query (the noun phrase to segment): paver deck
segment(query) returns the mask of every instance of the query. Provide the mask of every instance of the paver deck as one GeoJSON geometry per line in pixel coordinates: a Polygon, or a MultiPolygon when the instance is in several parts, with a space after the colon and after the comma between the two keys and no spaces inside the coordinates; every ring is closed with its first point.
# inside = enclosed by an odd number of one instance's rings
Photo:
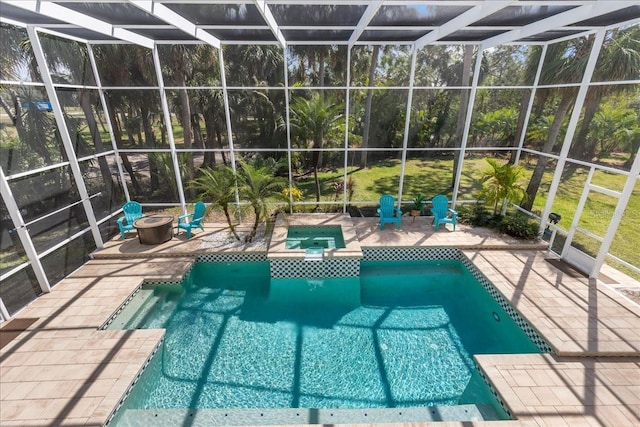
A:
{"type": "MultiPolygon", "coordinates": [[[[549,343],[557,354],[527,355],[477,355],[477,362],[516,419],[498,422],[410,423],[426,426],[632,426],[640,424],[640,307],[601,281],[568,274],[545,261],[548,254],[538,246],[503,238],[488,230],[459,226],[456,232],[443,228],[435,233],[425,217],[404,221],[402,231],[388,226],[381,231],[373,218],[355,218],[354,225],[362,246],[451,246],[463,248],[464,252],[512,305],[549,343]]],[[[56,425],[103,425],[163,337],[164,330],[107,331],[97,330],[144,280],[174,280],[182,276],[198,253],[233,250],[217,247],[206,238],[217,233],[227,233],[224,225],[207,224],[205,230],[188,241],[182,235],[158,246],[141,246],[135,237],[110,242],[94,259],[55,286],[52,292],[39,298],[18,314],[17,319],[37,319],[0,351],[0,426],[56,425]]],[[[628,288],[640,284],[612,270],[606,273],[628,288]]],[[[256,246],[245,250],[267,250],[256,246]]]]}

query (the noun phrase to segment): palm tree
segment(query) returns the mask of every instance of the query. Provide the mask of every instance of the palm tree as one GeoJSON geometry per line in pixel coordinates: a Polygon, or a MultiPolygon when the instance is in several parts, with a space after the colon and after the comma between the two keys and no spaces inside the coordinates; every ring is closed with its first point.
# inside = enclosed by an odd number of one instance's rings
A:
{"type": "Polygon", "coordinates": [[[523,169],[510,163],[502,164],[495,159],[487,158],[486,160],[492,168],[485,172],[482,178],[483,184],[483,188],[480,195],[487,203],[492,203],[494,208],[493,213],[495,216],[498,212],[498,206],[500,203],[500,210],[503,210],[507,201],[512,202],[520,201],[526,194],[523,187],[519,183],[523,173],[523,169]]]}
{"type": "Polygon", "coordinates": [[[266,221],[270,213],[270,205],[273,200],[279,198],[285,201],[281,191],[287,187],[288,182],[284,177],[274,176],[277,166],[277,162],[270,165],[266,162],[251,164],[241,160],[239,167],[237,176],[238,182],[238,189],[241,199],[248,200],[254,212],[254,223],[250,234],[245,238],[245,242],[251,242],[257,233],[257,229],[261,221],[266,221]]]}
{"type": "MultiPolygon", "coordinates": [[[[579,38],[571,40],[566,44],[559,43],[549,46],[545,59],[546,63],[542,70],[541,83],[552,81],[576,81],[584,72],[586,62],[593,42],[593,38],[579,38]]],[[[563,122],[572,107],[577,91],[576,87],[561,87],[552,91],[552,95],[560,97],[556,107],[556,111],[546,139],[541,150],[542,153],[550,153],[561,131],[563,122]]],[[[520,205],[524,209],[531,210],[549,159],[546,155],[540,155],[526,190],[527,196],[520,205]]]]}
{"type": "MultiPolygon", "coordinates": [[[[312,154],[312,164],[316,189],[316,202],[320,202],[321,187],[318,177],[318,172],[320,153],[323,147],[324,141],[324,136],[340,129],[343,123],[343,106],[339,104],[334,104],[330,98],[324,99],[316,92],[310,99],[300,98],[295,99],[291,106],[290,125],[296,136],[303,142],[312,144],[314,150],[312,154]]],[[[319,210],[319,203],[315,208],[319,210]]]]}
{"type": "MultiPolygon", "coordinates": [[[[640,73],[640,25],[622,32],[618,30],[612,32],[604,41],[598,61],[598,66],[594,71],[593,81],[607,81],[611,82],[636,79],[640,73]]],[[[597,147],[596,140],[589,141],[587,137],[589,130],[589,125],[600,108],[602,99],[609,95],[621,92],[629,92],[635,90],[634,85],[614,85],[598,85],[590,87],[585,100],[582,122],[569,152],[569,157],[589,161],[594,157],[597,147]]]]}
{"type": "Polygon", "coordinates": [[[230,207],[235,200],[236,184],[236,179],[232,169],[226,165],[220,165],[215,168],[200,168],[201,176],[193,179],[189,182],[189,188],[198,192],[200,197],[204,199],[212,200],[212,203],[222,210],[224,214],[230,229],[237,241],[241,240],[235,229],[230,213],[230,207]]]}

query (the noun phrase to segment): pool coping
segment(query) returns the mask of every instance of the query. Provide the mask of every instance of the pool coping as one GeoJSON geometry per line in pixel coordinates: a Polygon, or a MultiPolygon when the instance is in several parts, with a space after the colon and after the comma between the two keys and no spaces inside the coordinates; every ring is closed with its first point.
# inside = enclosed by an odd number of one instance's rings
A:
{"type": "MultiPolygon", "coordinates": [[[[502,307],[511,319],[536,346],[542,354],[553,353],[553,349],[535,327],[505,299],[504,295],[498,290],[474,264],[462,250],[454,248],[422,247],[364,247],[362,261],[373,261],[377,260],[394,261],[432,261],[436,260],[451,261],[457,261],[477,282],[491,297],[496,303],[502,307]]],[[[230,257],[226,254],[221,257],[199,257],[187,270],[181,280],[175,281],[161,281],[155,280],[143,281],[101,328],[106,329],[139,291],[145,286],[172,285],[181,285],[185,278],[197,263],[228,263],[230,257]]],[[[477,355],[471,355],[478,373],[503,410],[512,419],[514,412],[497,389],[476,358],[477,355]]],[[[111,414],[107,425],[113,419],[142,374],[144,367],[128,388],[123,398],[111,414]]],[[[233,257],[234,262],[249,262],[262,258],[255,253],[248,254],[244,253],[233,257]]],[[[356,409],[336,408],[342,411],[360,411],[363,409],[356,409]]],[[[145,368],[156,353],[157,347],[145,364],[145,368]]],[[[301,410],[313,408],[274,408],[281,409],[301,410]]],[[[198,410],[191,410],[185,409],[186,412],[198,412],[198,410]]],[[[376,418],[372,417],[370,422],[376,422],[376,418]]],[[[410,420],[410,422],[422,422],[419,420],[410,420]]],[[[430,410],[437,407],[424,407],[430,410]]],[[[477,420],[481,421],[499,421],[497,420],[477,420]]],[[[269,261],[265,256],[264,261],[269,261]]]]}
{"type": "MultiPolygon", "coordinates": [[[[637,375],[640,369],[640,350],[619,351],[619,343],[636,344],[640,342],[640,333],[635,326],[640,322],[640,307],[598,280],[574,279],[543,261],[551,255],[541,250],[542,244],[500,243],[498,238],[460,227],[455,233],[448,230],[432,231],[427,218],[418,218],[401,230],[390,229],[380,230],[375,220],[355,218],[357,230],[366,246],[393,247],[435,246],[460,248],[502,294],[535,326],[559,354],[477,355],[475,359],[507,403],[516,419],[509,421],[464,423],[465,426],[496,425],[506,426],[587,425],[634,425],[640,421],[640,410],[637,405],[637,375]]],[[[55,286],[52,292],[38,298],[15,317],[41,319],[0,352],[2,391],[0,398],[3,409],[0,420],[4,426],[47,425],[63,421],[80,425],[104,424],[108,417],[107,407],[114,409],[123,394],[121,387],[131,383],[142,364],[137,365],[138,356],[147,359],[161,338],[162,330],[139,330],[123,341],[121,331],[100,331],[96,330],[140,284],[142,279],[161,276],[158,271],[166,271],[164,279],[177,280],[175,257],[233,259],[239,253],[248,254],[252,251],[198,250],[198,239],[178,240],[139,252],[135,238],[114,242],[104,258],[91,261],[55,286]],[[54,386],[50,376],[76,370],[73,360],[61,359],[63,349],[79,348],[85,341],[89,347],[117,353],[128,358],[128,368],[107,394],[95,394],[94,387],[104,388],[104,380],[91,377],[77,380],[85,392],[69,395],[68,385],[54,386]],[[137,349],[135,360],[125,355],[134,344],[137,349]],[[168,245],[181,252],[167,253],[168,245]],[[60,413],[60,405],[73,411],[60,413]]],[[[638,287],[639,283],[618,275],[619,285],[638,287]]],[[[125,360],[119,356],[100,361],[112,372],[112,363],[125,360]]],[[[443,424],[425,422],[411,425],[439,427],[443,424]]],[[[455,421],[446,425],[463,426],[455,421]]],[[[264,260],[263,252],[254,256],[264,260]]]]}
{"type": "Polygon", "coordinates": [[[307,253],[305,249],[287,249],[286,244],[288,229],[289,226],[307,226],[311,227],[330,226],[341,226],[343,236],[345,243],[345,248],[324,249],[323,253],[324,259],[336,259],[340,258],[349,259],[362,259],[362,254],[361,245],[357,235],[353,220],[349,214],[315,214],[311,215],[303,214],[293,214],[285,216],[278,216],[274,225],[269,246],[267,252],[267,259],[305,259],[307,253]]]}

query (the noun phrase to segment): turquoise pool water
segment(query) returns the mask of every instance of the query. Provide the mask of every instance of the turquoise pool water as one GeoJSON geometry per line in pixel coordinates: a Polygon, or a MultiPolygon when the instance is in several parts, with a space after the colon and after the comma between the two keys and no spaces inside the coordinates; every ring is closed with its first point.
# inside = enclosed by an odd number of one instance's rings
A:
{"type": "Polygon", "coordinates": [[[417,408],[456,406],[480,408],[484,419],[503,419],[508,418],[474,367],[473,353],[540,353],[538,348],[487,293],[459,261],[420,261],[416,262],[362,262],[360,279],[269,279],[269,262],[249,262],[226,264],[197,264],[181,286],[160,286],[143,289],[111,327],[116,328],[167,328],[165,342],[134,388],[120,411],[154,409],[140,412],[141,418],[157,416],[160,409],[185,408],[417,408]]]}
{"type": "Polygon", "coordinates": [[[345,243],[342,232],[341,226],[316,226],[312,227],[306,226],[289,226],[287,236],[285,249],[296,249],[321,248],[330,249],[345,248],[345,243]]]}

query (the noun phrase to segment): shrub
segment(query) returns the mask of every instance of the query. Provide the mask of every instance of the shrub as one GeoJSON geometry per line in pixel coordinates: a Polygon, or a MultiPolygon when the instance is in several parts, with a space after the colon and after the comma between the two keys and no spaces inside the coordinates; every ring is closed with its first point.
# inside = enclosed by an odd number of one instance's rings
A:
{"type": "Polygon", "coordinates": [[[539,225],[525,216],[521,215],[507,215],[500,220],[499,229],[500,231],[514,237],[529,240],[533,240],[539,237],[539,225]]]}
{"type": "Polygon", "coordinates": [[[485,206],[479,203],[478,203],[470,207],[462,206],[457,209],[458,215],[458,219],[461,223],[468,224],[475,227],[491,227],[494,222],[495,217],[489,213],[485,206]]]}

